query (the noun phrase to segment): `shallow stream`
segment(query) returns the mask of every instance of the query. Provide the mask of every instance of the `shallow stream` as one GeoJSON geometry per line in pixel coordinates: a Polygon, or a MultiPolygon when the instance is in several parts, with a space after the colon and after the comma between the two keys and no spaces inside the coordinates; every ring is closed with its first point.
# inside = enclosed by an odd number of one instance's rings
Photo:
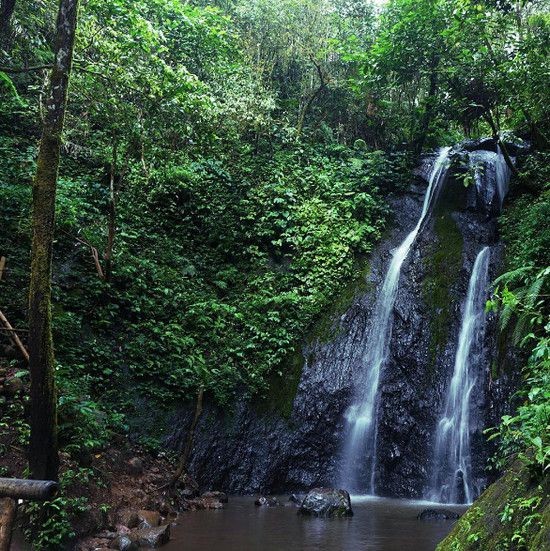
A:
{"type": "MultiPolygon", "coordinates": [[[[296,507],[286,502],[286,496],[280,500],[288,506],[272,508],[255,507],[253,497],[230,497],[229,503],[222,510],[187,512],[179,517],[177,526],[173,526],[171,543],[161,548],[165,551],[207,551],[221,549],[225,551],[340,551],[434,551],[436,546],[452,528],[454,521],[420,521],[415,518],[424,509],[437,506],[424,502],[373,497],[352,496],[353,517],[341,519],[324,519],[299,516],[296,507]]],[[[465,506],[446,506],[446,508],[462,513],[465,506]]]]}

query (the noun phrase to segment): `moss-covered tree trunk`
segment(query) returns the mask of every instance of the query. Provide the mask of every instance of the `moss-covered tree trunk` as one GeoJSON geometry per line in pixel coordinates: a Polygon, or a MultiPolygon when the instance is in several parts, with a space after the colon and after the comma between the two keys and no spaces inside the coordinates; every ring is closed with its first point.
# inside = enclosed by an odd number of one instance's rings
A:
{"type": "Polygon", "coordinates": [[[5,46],[9,43],[9,35],[11,20],[11,18],[15,9],[16,0],[0,0],[0,45],[5,46]]]}
{"type": "Polygon", "coordinates": [[[33,190],[32,240],[31,273],[29,305],[29,362],[31,378],[31,431],[29,451],[29,465],[31,477],[38,479],[56,479],[58,472],[56,397],[54,373],[54,358],[51,325],[51,299],[52,249],[54,228],[55,200],[62,134],[74,45],[77,18],[78,0],[60,0],[54,49],[55,57],[48,94],[45,104],[45,114],[33,190]]]}

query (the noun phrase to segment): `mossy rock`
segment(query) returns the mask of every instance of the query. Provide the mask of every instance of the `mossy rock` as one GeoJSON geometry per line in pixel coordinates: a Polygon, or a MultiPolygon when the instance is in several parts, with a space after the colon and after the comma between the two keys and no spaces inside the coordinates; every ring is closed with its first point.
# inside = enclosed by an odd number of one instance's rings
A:
{"type": "Polygon", "coordinates": [[[268,383],[269,387],[266,395],[261,398],[257,398],[255,403],[257,412],[261,414],[277,414],[287,419],[291,417],[294,401],[297,391],[305,361],[302,351],[301,346],[297,345],[294,350],[290,353],[277,371],[270,374],[268,378],[268,383]]]}
{"type": "Polygon", "coordinates": [[[442,209],[435,214],[434,231],[437,241],[428,249],[428,253],[425,258],[426,276],[423,281],[422,286],[423,299],[430,311],[430,344],[431,366],[435,365],[437,356],[445,346],[448,340],[450,326],[451,310],[453,302],[452,287],[458,279],[462,266],[463,238],[461,233],[448,210],[442,209]]]}
{"type": "Polygon", "coordinates": [[[435,551],[550,551],[550,483],[548,477],[544,480],[537,480],[523,463],[518,459],[503,476],[486,490],[455,525],[449,535],[439,545],[435,551]]]}

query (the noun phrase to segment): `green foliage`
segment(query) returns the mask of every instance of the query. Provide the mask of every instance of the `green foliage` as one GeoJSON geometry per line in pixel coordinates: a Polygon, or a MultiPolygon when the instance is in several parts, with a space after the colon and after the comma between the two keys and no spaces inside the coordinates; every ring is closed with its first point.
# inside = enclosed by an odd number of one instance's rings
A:
{"type": "Polygon", "coordinates": [[[519,395],[523,399],[514,416],[503,416],[501,424],[498,428],[491,431],[490,439],[498,438],[499,450],[499,460],[497,464],[501,467],[505,466],[512,456],[517,455],[532,469],[535,476],[544,476],[550,465],[550,340],[547,336],[539,339],[533,351],[528,365],[525,369],[525,377],[524,388],[519,395]]]}
{"type": "MultiPolygon", "coordinates": [[[[289,415],[302,368],[300,344],[311,327],[320,339],[334,336],[329,320],[351,300],[368,265],[363,261],[381,236],[388,213],[384,198],[407,185],[411,158],[402,151],[454,142],[463,134],[487,131],[487,121],[528,131],[535,142],[543,145],[548,131],[548,15],[535,3],[519,3],[516,10],[504,10],[500,2],[391,0],[379,11],[363,0],[243,0],[214,2],[167,0],[87,0],[81,6],[58,189],[53,284],[53,317],[60,399],[60,439],[65,450],[78,459],[107,445],[113,432],[127,430],[127,423],[153,448],[162,437],[167,411],[194,397],[199,386],[220,403],[229,404],[236,390],[256,396],[266,410],[289,415]]],[[[51,46],[57,2],[17,0],[10,36],[3,39],[0,59],[0,254],[8,258],[8,272],[2,280],[2,309],[16,326],[26,322],[31,191],[47,70],[36,68],[53,63],[51,46]]],[[[544,426],[548,350],[542,319],[547,313],[538,296],[545,293],[544,266],[549,234],[541,229],[548,216],[548,155],[541,151],[523,166],[519,185],[540,195],[534,201],[524,197],[502,219],[512,269],[521,280],[502,280],[493,305],[502,307],[502,324],[515,322],[518,341],[537,342],[527,373],[523,408],[500,428],[503,455],[518,449],[540,471],[547,468],[547,440],[535,433],[544,426]]],[[[431,258],[439,276],[425,281],[436,314],[434,353],[445,338],[450,283],[461,244],[452,225],[440,217],[435,223],[445,254],[431,258]]],[[[39,548],[55,547],[71,535],[70,521],[86,504],[66,493],[48,506],[48,520],[34,536],[39,548]]],[[[20,404],[1,423],[19,415],[18,436],[24,444],[29,433],[20,404]]],[[[30,507],[35,524],[43,513],[30,507]]]]}
{"type": "Polygon", "coordinates": [[[24,531],[27,538],[32,540],[34,550],[39,551],[59,550],[67,541],[76,535],[73,529],[73,524],[76,517],[88,509],[88,498],[81,496],[72,496],[71,489],[75,486],[88,484],[93,473],[90,469],[81,468],[76,470],[68,470],[62,473],[59,482],[59,494],[55,499],[43,503],[37,502],[26,502],[23,507],[23,512],[28,517],[29,525],[24,531]]]}
{"type": "MultiPolygon", "coordinates": [[[[513,415],[504,416],[499,427],[490,431],[490,439],[496,439],[499,451],[495,462],[501,468],[506,465],[511,456],[518,455],[538,478],[544,476],[550,466],[550,325],[548,321],[548,279],[550,268],[545,266],[550,236],[546,223],[548,215],[548,192],[545,188],[539,196],[521,195],[513,202],[501,219],[500,224],[508,252],[508,271],[496,279],[494,295],[487,308],[499,311],[500,330],[511,336],[512,343],[526,348],[530,355],[528,362],[524,369],[524,383],[518,395],[521,404],[513,415]]],[[[532,172],[534,166],[540,165],[540,157],[536,156],[528,162],[526,173],[532,172]]]]}

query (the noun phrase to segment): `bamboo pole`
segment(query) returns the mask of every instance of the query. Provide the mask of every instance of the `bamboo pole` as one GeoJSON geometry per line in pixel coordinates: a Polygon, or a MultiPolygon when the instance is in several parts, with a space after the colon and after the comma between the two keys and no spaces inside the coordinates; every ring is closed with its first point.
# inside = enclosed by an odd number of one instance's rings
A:
{"type": "Polygon", "coordinates": [[[0,497],[7,497],[16,499],[35,500],[41,500],[39,501],[49,500],[54,497],[58,490],[58,484],[54,481],[32,480],[26,479],[0,478],[0,497]]]}
{"type": "Polygon", "coordinates": [[[0,320],[3,324],[9,333],[11,338],[14,343],[19,349],[27,362],[29,361],[29,354],[27,350],[21,341],[15,330],[11,325],[0,309],[0,320]]]}

